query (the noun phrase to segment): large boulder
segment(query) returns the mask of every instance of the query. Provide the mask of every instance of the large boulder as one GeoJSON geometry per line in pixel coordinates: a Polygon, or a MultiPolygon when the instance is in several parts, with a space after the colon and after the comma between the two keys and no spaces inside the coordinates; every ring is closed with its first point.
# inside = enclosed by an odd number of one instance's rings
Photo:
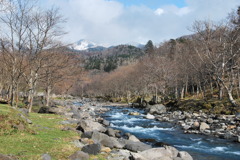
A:
{"type": "Polygon", "coordinates": [[[78,151],[76,152],[69,157],[70,160],[89,160],[89,155],[86,153],[82,151],[78,151]]]}
{"type": "Polygon", "coordinates": [[[167,146],[166,147],[156,148],[149,149],[139,153],[142,156],[149,160],[152,160],[159,159],[157,160],[164,159],[162,160],[167,159],[172,159],[178,155],[178,150],[173,147],[167,146]]]}
{"type": "Polygon", "coordinates": [[[78,124],[77,130],[79,130],[83,132],[95,131],[104,132],[106,131],[106,128],[101,125],[100,123],[92,121],[93,120],[81,120],[78,124]]]}
{"type": "Polygon", "coordinates": [[[101,149],[101,144],[97,143],[96,144],[92,144],[84,146],[81,151],[82,151],[89,154],[98,155],[96,154],[100,153],[101,149]]]}
{"type": "Polygon", "coordinates": [[[140,142],[140,141],[136,136],[132,135],[130,135],[128,139],[129,140],[133,141],[134,142],[140,142]]]}
{"type": "Polygon", "coordinates": [[[193,160],[193,159],[190,154],[184,151],[180,151],[178,154],[178,158],[179,157],[183,160],[193,160]]]}
{"type": "Polygon", "coordinates": [[[50,107],[46,106],[43,106],[43,108],[42,106],[38,112],[39,113],[55,114],[57,114],[61,115],[65,113],[65,110],[61,107],[54,106],[50,107]]]}
{"type": "Polygon", "coordinates": [[[127,141],[127,143],[124,147],[124,148],[134,152],[142,151],[152,148],[151,146],[144,143],[140,142],[127,141]]]}
{"type": "Polygon", "coordinates": [[[108,135],[98,132],[94,131],[96,132],[93,132],[92,137],[91,137],[94,142],[97,143],[101,143],[103,146],[111,148],[123,148],[124,145],[119,142],[118,141],[117,139],[113,137],[109,137],[108,135]]]}
{"type": "Polygon", "coordinates": [[[117,139],[116,139],[112,137],[108,137],[110,138],[106,138],[100,141],[100,142],[103,146],[111,148],[111,149],[116,148],[121,148],[119,149],[123,148],[123,145],[118,142],[117,139]]]}
{"type": "Polygon", "coordinates": [[[150,114],[159,114],[166,113],[166,111],[167,111],[165,106],[162,104],[158,104],[150,106],[148,108],[150,114]]]}
{"type": "Polygon", "coordinates": [[[111,128],[108,128],[106,132],[106,134],[110,136],[115,137],[115,136],[117,132],[117,131],[111,128]]]}

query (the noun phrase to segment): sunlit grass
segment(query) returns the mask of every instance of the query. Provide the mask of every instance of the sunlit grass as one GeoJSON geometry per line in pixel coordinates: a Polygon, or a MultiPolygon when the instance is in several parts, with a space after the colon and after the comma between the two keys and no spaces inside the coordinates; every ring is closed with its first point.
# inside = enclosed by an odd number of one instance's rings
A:
{"type": "MultiPolygon", "coordinates": [[[[32,113],[27,117],[33,121],[33,125],[27,126],[35,132],[26,132],[28,131],[21,132],[17,132],[12,134],[6,135],[0,135],[0,153],[8,155],[13,155],[20,159],[27,160],[31,160],[31,159],[35,160],[40,158],[42,154],[47,153],[52,156],[52,158],[57,160],[60,159],[66,159],[73,153],[78,150],[71,142],[75,139],[79,139],[80,138],[76,132],[70,131],[61,131],[62,126],[59,122],[65,119],[58,115],[43,114],[32,113]]],[[[0,115],[8,115],[12,113],[10,107],[6,105],[0,105],[0,115]]]]}

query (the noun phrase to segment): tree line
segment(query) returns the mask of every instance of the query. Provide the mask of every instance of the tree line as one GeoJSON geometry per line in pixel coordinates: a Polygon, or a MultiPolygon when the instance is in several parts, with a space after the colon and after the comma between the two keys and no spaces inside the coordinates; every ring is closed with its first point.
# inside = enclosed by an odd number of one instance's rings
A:
{"type": "Polygon", "coordinates": [[[66,50],[64,46],[59,39],[65,34],[61,26],[65,21],[62,15],[61,16],[58,9],[52,8],[44,10],[38,6],[37,1],[33,0],[4,0],[0,1],[1,9],[0,23],[1,25],[0,46],[0,89],[1,97],[8,100],[12,106],[17,106],[19,100],[19,96],[24,97],[30,113],[32,109],[34,96],[38,92],[45,92],[45,105],[49,106],[49,98],[51,93],[56,86],[61,86],[62,90],[67,88],[76,82],[70,82],[73,80],[77,81],[81,72],[81,67],[79,63],[81,59],[74,53],[66,50]],[[60,85],[65,84],[65,87],[60,85]]]}
{"type": "Polygon", "coordinates": [[[128,99],[132,96],[138,96],[145,97],[148,95],[160,95],[164,97],[177,98],[183,98],[187,96],[193,96],[205,98],[217,97],[221,100],[226,96],[233,106],[237,107],[238,105],[236,101],[240,96],[240,24],[240,6],[237,11],[230,13],[227,18],[220,22],[214,22],[209,20],[205,21],[195,21],[193,25],[189,28],[194,34],[163,42],[159,47],[153,47],[150,40],[145,48],[146,55],[138,60],[138,62],[125,66],[120,67],[116,70],[109,73],[100,74],[93,76],[91,74],[91,80],[85,86],[85,93],[90,96],[121,97],[127,97],[128,99]]]}

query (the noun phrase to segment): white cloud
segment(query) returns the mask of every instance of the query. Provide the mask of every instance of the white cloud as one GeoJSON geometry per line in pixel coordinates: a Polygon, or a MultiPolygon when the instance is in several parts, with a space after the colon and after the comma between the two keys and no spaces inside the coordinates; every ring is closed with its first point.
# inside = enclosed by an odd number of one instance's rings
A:
{"type": "Polygon", "coordinates": [[[157,8],[159,9],[155,10],[155,14],[160,15],[162,15],[164,12],[165,11],[161,8],[157,8]]]}
{"type": "Polygon", "coordinates": [[[63,15],[68,18],[68,22],[65,27],[69,33],[66,37],[67,41],[73,42],[82,39],[87,39],[97,42],[95,43],[114,44],[118,44],[130,42],[137,42],[146,43],[150,38],[154,42],[160,42],[172,38],[176,38],[185,34],[190,34],[186,27],[191,26],[194,20],[211,19],[218,21],[226,17],[229,12],[233,9],[236,9],[239,4],[239,0],[216,0],[186,0],[186,6],[181,8],[174,5],[161,6],[156,10],[154,10],[145,6],[133,6],[127,7],[119,2],[111,0],[50,0],[54,5],[58,5],[62,10],[63,15]]]}

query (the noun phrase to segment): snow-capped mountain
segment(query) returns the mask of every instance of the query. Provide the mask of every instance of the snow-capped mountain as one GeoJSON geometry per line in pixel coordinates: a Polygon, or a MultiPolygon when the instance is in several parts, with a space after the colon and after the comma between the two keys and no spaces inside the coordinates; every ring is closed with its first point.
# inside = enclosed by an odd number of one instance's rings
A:
{"type": "MultiPolygon", "coordinates": [[[[80,40],[76,42],[72,45],[70,47],[71,49],[79,51],[100,51],[107,50],[105,49],[116,47],[114,46],[110,46],[110,47],[108,46],[100,45],[90,41],[83,39],[81,40],[80,40]]],[[[142,48],[145,46],[142,44],[134,42],[131,42],[123,45],[129,45],[134,46],[138,48],[142,48]]]]}
{"type": "Polygon", "coordinates": [[[134,42],[130,42],[125,45],[128,45],[134,46],[138,48],[142,48],[146,45],[140,43],[134,42]]]}
{"type": "Polygon", "coordinates": [[[95,44],[97,43],[91,42],[87,40],[81,39],[83,40],[79,40],[79,41],[74,43],[70,48],[75,50],[82,51],[86,51],[84,50],[89,51],[98,51],[106,49],[106,47],[99,45],[95,44]]]}

